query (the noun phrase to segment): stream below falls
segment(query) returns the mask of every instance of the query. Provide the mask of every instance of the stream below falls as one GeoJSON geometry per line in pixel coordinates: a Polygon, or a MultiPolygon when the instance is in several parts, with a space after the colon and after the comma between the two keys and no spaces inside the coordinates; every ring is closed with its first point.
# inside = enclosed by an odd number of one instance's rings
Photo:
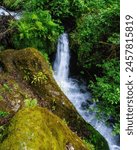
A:
{"type": "Polygon", "coordinates": [[[69,44],[68,35],[66,32],[59,37],[58,41],[56,57],[53,65],[54,75],[54,77],[57,83],[60,87],[61,89],[68,98],[73,104],[82,117],[90,124],[105,138],[108,143],[110,150],[120,150],[119,143],[119,137],[117,136],[113,136],[112,133],[112,127],[110,127],[106,126],[105,121],[101,120],[101,121],[96,118],[96,116],[95,112],[91,111],[92,109],[96,107],[96,104],[91,101],[91,94],[87,89],[86,84],[77,80],[69,77],[69,69],[70,55],[69,44]]]}

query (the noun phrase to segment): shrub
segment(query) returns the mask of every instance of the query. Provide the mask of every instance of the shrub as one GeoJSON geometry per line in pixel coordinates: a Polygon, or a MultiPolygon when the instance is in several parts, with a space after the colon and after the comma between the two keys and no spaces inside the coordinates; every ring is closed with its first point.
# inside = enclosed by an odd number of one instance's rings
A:
{"type": "Polygon", "coordinates": [[[91,100],[95,101],[98,109],[96,110],[97,112],[97,116],[100,118],[104,118],[109,121],[110,119],[113,120],[114,129],[114,133],[118,133],[119,131],[120,109],[119,111],[120,103],[120,77],[119,72],[120,68],[119,61],[115,59],[111,59],[113,60],[105,61],[104,62],[104,63],[100,65],[97,66],[100,67],[103,69],[103,75],[100,77],[96,77],[96,82],[94,83],[91,81],[89,85],[90,88],[93,94],[93,99],[91,100]]]}
{"type": "Polygon", "coordinates": [[[32,47],[42,50],[50,49],[50,50],[46,52],[50,53],[52,51],[51,46],[55,44],[57,39],[63,28],[62,28],[57,24],[54,21],[48,11],[39,10],[38,12],[37,10],[34,12],[25,12],[20,20],[12,22],[11,21],[11,25],[18,31],[13,35],[13,41],[15,48],[19,49],[21,48],[32,47]]]}

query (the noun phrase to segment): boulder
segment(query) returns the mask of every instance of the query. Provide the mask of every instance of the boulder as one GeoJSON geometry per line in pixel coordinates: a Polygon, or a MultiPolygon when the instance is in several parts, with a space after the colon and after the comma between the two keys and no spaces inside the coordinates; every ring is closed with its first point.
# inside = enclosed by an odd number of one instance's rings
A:
{"type": "Polygon", "coordinates": [[[32,107],[30,108],[25,108],[19,111],[13,118],[8,128],[8,133],[7,137],[0,145],[0,150],[19,150],[23,149],[34,150],[72,150],[70,149],[79,150],[88,150],[88,149],[80,138],[68,128],[64,121],[63,121],[58,117],[50,112],[45,108],[37,107],[32,107]]]}
{"type": "Polygon", "coordinates": [[[105,150],[109,149],[106,141],[98,131],[97,131],[82,118],[72,104],[64,94],[59,87],[55,81],[53,77],[53,72],[51,66],[48,62],[39,51],[33,48],[27,48],[20,50],[7,50],[0,53],[0,65],[1,70],[0,75],[0,90],[2,93],[0,104],[0,108],[4,110],[14,114],[20,109],[24,107],[26,98],[28,100],[37,99],[39,106],[46,108],[53,113],[59,117],[67,122],[70,129],[77,133],[80,137],[88,139],[92,143],[94,144],[96,150],[105,150]]]}

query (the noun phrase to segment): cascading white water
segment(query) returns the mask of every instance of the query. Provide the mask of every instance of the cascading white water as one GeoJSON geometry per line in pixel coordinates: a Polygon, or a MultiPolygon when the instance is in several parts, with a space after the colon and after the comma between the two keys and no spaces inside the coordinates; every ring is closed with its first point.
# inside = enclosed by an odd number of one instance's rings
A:
{"type": "Polygon", "coordinates": [[[91,95],[86,88],[86,85],[83,83],[81,83],[75,79],[69,78],[69,63],[70,57],[69,46],[68,35],[67,33],[63,33],[58,40],[57,52],[55,60],[53,67],[54,71],[54,77],[56,81],[61,88],[64,93],[72,103],[73,103],[77,110],[84,119],[89,123],[98,131],[99,131],[102,136],[107,140],[110,150],[119,150],[120,148],[118,142],[118,137],[112,135],[112,128],[107,126],[106,127],[105,121],[99,121],[96,117],[95,112],[93,112],[91,111],[94,106],[94,108],[96,107],[95,103],[93,103],[90,101],[91,97],[91,95]]]}
{"type": "Polygon", "coordinates": [[[2,15],[6,16],[10,16],[9,15],[13,16],[16,20],[20,19],[21,14],[19,13],[7,10],[5,10],[7,9],[1,6],[0,9],[0,16],[4,16],[2,15]]]}
{"type": "Polygon", "coordinates": [[[69,59],[70,61],[69,47],[68,36],[67,34],[63,34],[63,36],[62,34],[58,40],[57,51],[57,52],[55,61],[54,66],[56,79],[58,80],[62,79],[60,80],[65,81],[68,79],[69,69],[69,59]]]}

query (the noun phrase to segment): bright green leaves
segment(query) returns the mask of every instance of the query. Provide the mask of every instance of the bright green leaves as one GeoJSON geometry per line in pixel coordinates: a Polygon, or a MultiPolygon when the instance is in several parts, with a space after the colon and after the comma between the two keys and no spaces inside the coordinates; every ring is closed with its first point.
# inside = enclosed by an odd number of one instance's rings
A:
{"type": "Polygon", "coordinates": [[[118,123],[115,123],[114,127],[114,131],[113,134],[116,135],[120,133],[120,119],[118,123]]]}
{"type": "Polygon", "coordinates": [[[58,20],[62,20],[61,21],[65,18],[69,18],[71,16],[72,18],[72,16],[76,18],[77,20],[77,17],[81,16],[82,13],[88,10],[88,7],[85,1],[86,0],[58,0],[54,1],[46,0],[42,0],[39,2],[36,0],[32,0],[30,1],[26,1],[24,4],[24,5],[23,9],[28,11],[29,9],[29,11],[44,10],[48,10],[54,19],[58,20]]]}
{"type": "Polygon", "coordinates": [[[113,118],[115,121],[116,130],[118,131],[119,116],[120,98],[120,78],[119,71],[120,67],[119,62],[117,59],[113,59],[111,60],[102,62],[104,63],[97,66],[103,69],[103,73],[101,77],[97,77],[96,75],[96,82],[94,83],[91,81],[89,85],[89,87],[92,91],[94,101],[96,101],[97,102],[98,112],[100,112],[96,114],[100,117],[103,116],[101,115],[105,116],[106,120],[113,118]],[[103,115],[102,113],[103,111],[103,115]]]}
{"type": "MultiPolygon", "coordinates": [[[[23,70],[24,74],[24,78],[23,76],[24,80],[25,80],[31,83],[32,84],[36,85],[37,84],[42,84],[40,85],[45,84],[46,84],[48,79],[46,75],[47,74],[45,74],[42,72],[41,71],[36,73],[33,75],[31,75],[31,73],[29,71],[23,70]]],[[[43,56],[46,56],[46,52],[45,55],[43,56]]]]}
{"type": "Polygon", "coordinates": [[[113,33],[112,36],[111,35],[108,39],[108,42],[113,44],[118,45],[120,44],[120,34],[116,33],[113,33]]]}
{"type": "Polygon", "coordinates": [[[33,0],[29,1],[31,0],[26,0],[26,2],[24,4],[23,9],[29,11],[43,10],[44,10],[44,6],[45,8],[44,3],[45,5],[46,0],[41,0],[38,2],[37,0],[33,0]]]}
{"type": "Polygon", "coordinates": [[[42,23],[43,22],[37,21],[36,21],[35,24],[38,30],[44,31],[44,27],[42,23]]]}
{"type": "Polygon", "coordinates": [[[38,20],[38,16],[37,15],[33,13],[31,16],[32,18],[32,20],[38,20]]]}
{"type": "Polygon", "coordinates": [[[88,1],[86,5],[88,8],[87,12],[84,12],[81,17],[77,18],[77,25],[75,30],[71,33],[72,49],[74,49],[78,55],[78,60],[80,64],[86,68],[90,69],[93,64],[100,63],[102,59],[105,59],[111,55],[111,58],[113,58],[117,55],[118,57],[118,52],[120,37],[119,39],[120,32],[119,34],[120,28],[120,22],[119,24],[120,18],[120,13],[119,8],[120,10],[119,2],[111,0],[107,1],[108,2],[101,0],[95,1],[97,0],[88,1]],[[114,52],[115,53],[117,54],[115,56],[114,52]],[[92,55],[92,60],[91,58],[92,55]]]}
{"type": "Polygon", "coordinates": [[[46,75],[42,72],[38,72],[38,73],[33,75],[33,80],[32,78],[31,84],[42,84],[47,83],[47,79],[48,79],[46,75]]]}
{"type": "Polygon", "coordinates": [[[9,112],[1,111],[0,112],[0,118],[3,117],[7,117],[10,113],[9,112]]]}
{"type": "Polygon", "coordinates": [[[14,35],[14,40],[13,40],[15,47],[19,48],[32,47],[37,48],[41,50],[46,49],[47,43],[51,44],[51,45],[55,43],[59,35],[62,31],[62,29],[59,25],[55,23],[48,11],[44,11],[40,10],[39,11],[31,12],[25,12],[20,20],[16,21],[13,23],[12,24],[18,31],[18,33],[14,35]]]}
{"type": "Polygon", "coordinates": [[[38,105],[37,99],[26,98],[24,101],[25,106],[28,107],[34,107],[38,105]]]}
{"type": "Polygon", "coordinates": [[[31,26],[29,25],[25,22],[19,22],[17,25],[17,27],[20,32],[19,37],[20,35],[20,40],[24,39],[24,38],[28,39],[32,36],[29,32],[30,29],[31,31],[31,26]]]}
{"type": "Polygon", "coordinates": [[[56,0],[56,3],[55,1],[50,3],[49,2],[49,7],[47,7],[47,9],[51,8],[51,10],[50,10],[53,15],[53,16],[60,17],[62,16],[60,15],[64,16],[68,16],[70,14],[69,7],[69,0],[56,0]]]}

